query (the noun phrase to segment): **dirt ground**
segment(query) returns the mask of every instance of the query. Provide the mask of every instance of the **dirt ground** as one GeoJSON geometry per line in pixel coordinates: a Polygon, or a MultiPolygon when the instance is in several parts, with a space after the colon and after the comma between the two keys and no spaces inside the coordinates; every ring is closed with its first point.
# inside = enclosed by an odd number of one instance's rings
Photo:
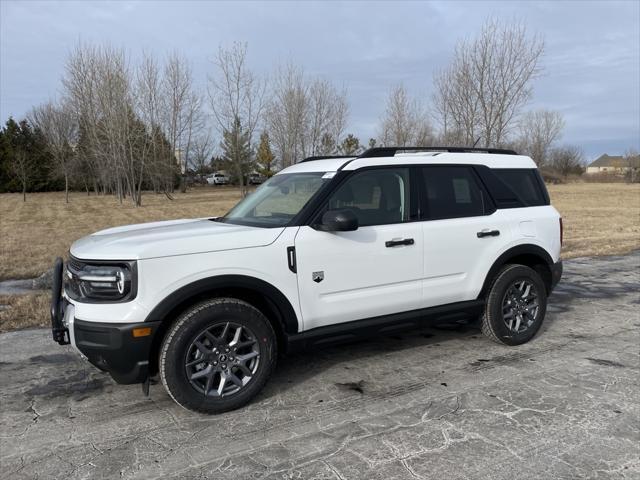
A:
{"type": "Polygon", "coordinates": [[[581,258],[566,262],[564,279],[550,297],[545,322],[536,337],[525,345],[510,348],[490,341],[470,327],[429,328],[341,346],[318,347],[282,360],[262,393],[245,408],[215,416],[198,415],[176,406],[159,383],[151,386],[150,399],[143,396],[139,385],[116,385],[109,377],[79,358],[70,346],[57,346],[46,329],[0,333],[0,479],[119,479],[324,479],[328,480],[455,479],[531,480],[546,479],[640,479],[640,422],[638,281],[640,253],[618,257],[581,258]]]}

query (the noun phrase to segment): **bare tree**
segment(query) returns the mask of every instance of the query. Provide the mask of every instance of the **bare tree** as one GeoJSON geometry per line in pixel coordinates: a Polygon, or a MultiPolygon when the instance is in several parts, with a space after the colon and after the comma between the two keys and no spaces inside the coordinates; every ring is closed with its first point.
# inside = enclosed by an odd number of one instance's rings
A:
{"type": "Polygon", "coordinates": [[[65,202],[69,203],[69,179],[73,169],[74,149],[76,147],[78,130],[76,120],[70,108],[63,103],[59,104],[55,104],[49,101],[33,109],[30,115],[31,123],[40,130],[46,140],[49,152],[51,154],[56,166],[55,175],[62,175],[65,182],[65,202]]]}
{"type": "Polygon", "coordinates": [[[141,158],[140,167],[144,169],[144,175],[140,176],[138,186],[141,190],[143,178],[149,178],[156,192],[160,191],[160,184],[166,190],[167,182],[172,187],[174,183],[166,180],[173,177],[173,165],[168,165],[174,153],[168,150],[166,144],[161,141],[163,137],[161,127],[165,117],[163,90],[163,80],[159,66],[155,58],[145,52],[136,70],[134,87],[135,95],[135,113],[144,125],[144,137],[140,139],[141,148],[139,154],[141,158]]]}
{"type": "MultiPolygon", "coordinates": [[[[237,147],[232,151],[239,152],[245,151],[239,146],[245,135],[250,143],[262,117],[264,106],[266,84],[253,73],[246,64],[247,48],[246,44],[235,43],[228,49],[220,47],[215,62],[217,73],[209,79],[209,93],[214,119],[221,135],[227,132],[237,132],[237,136],[234,140],[237,147]],[[242,125],[243,132],[233,128],[237,121],[242,125]]],[[[231,159],[238,176],[243,194],[246,194],[244,183],[243,166],[249,160],[244,158],[231,159]]]]}
{"type": "Polygon", "coordinates": [[[302,142],[302,156],[308,156],[334,153],[321,151],[323,146],[323,136],[328,135],[336,142],[341,138],[345,128],[349,109],[346,97],[346,91],[338,91],[328,80],[316,79],[310,84],[306,101],[306,111],[307,123],[303,126],[305,131],[301,138],[302,142]]]}
{"type": "Polygon", "coordinates": [[[191,155],[189,159],[191,165],[198,174],[203,174],[210,161],[213,154],[214,146],[214,142],[210,131],[205,130],[193,140],[193,145],[191,151],[191,155]]]}
{"type": "Polygon", "coordinates": [[[523,24],[504,25],[491,19],[484,26],[479,36],[470,41],[462,41],[456,48],[453,61],[447,69],[435,75],[436,92],[434,102],[444,136],[455,134],[463,142],[468,145],[475,144],[479,137],[482,146],[499,146],[505,143],[521,110],[530,98],[532,90],[531,82],[540,73],[539,61],[544,49],[543,41],[537,37],[529,37],[523,24]]]}
{"type": "Polygon", "coordinates": [[[565,146],[554,149],[551,153],[551,164],[554,169],[564,177],[566,177],[570,174],[574,173],[581,174],[583,170],[583,165],[584,155],[581,149],[576,146],[565,146]]]}
{"type": "Polygon", "coordinates": [[[630,148],[625,152],[624,159],[626,169],[625,176],[629,183],[638,183],[640,180],[640,156],[637,150],[630,148]]]}
{"type": "Polygon", "coordinates": [[[335,153],[345,129],[349,109],[345,90],[340,91],[329,82],[322,79],[310,79],[305,76],[302,68],[290,63],[277,69],[274,78],[271,98],[266,111],[266,120],[275,151],[280,158],[283,168],[306,156],[335,153]]]}
{"type": "Polygon", "coordinates": [[[272,95],[266,111],[268,128],[276,151],[281,160],[282,166],[286,167],[296,162],[296,159],[303,155],[301,151],[300,139],[303,135],[304,129],[307,119],[307,104],[308,86],[306,85],[302,69],[292,64],[278,67],[274,77],[274,82],[272,95]]]}
{"type": "Polygon", "coordinates": [[[416,99],[411,99],[403,85],[399,85],[391,89],[381,124],[379,136],[382,146],[430,146],[433,140],[432,130],[426,114],[423,108],[416,99]]]}
{"type": "Polygon", "coordinates": [[[547,110],[536,110],[525,113],[522,117],[519,123],[519,148],[533,159],[539,167],[543,166],[549,161],[549,157],[553,144],[560,139],[564,125],[564,120],[559,112],[547,110]]]}
{"type": "MultiPolygon", "coordinates": [[[[201,129],[204,121],[202,113],[202,97],[194,90],[192,69],[184,57],[175,53],[169,56],[166,63],[162,83],[162,97],[164,101],[165,132],[170,143],[174,150],[174,154],[181,174],[181,190],[185,190],[184,174],[186,170],[188,160],[193,143],[195,130],[201,129]]],[[[165,189],[169,191],[173,191],[173,179],[171,175],[168,179],[165,189]]],[[[176,165],[169,165],[170,171],[176,165]]]]}
{"type": "Polygon", "coordinates": [[[63,84],[66,90],[66,97],[77,120],[80,133],[79,140],[82,144],[82,151],[88,158],[105,191],[114,191],[121,202],[128,194],[136,207],[141,204],[141,181],[144,170],[144,156],[140,156],[140,139],[147,135],[144,126],[136,115],[134,93],[132,87],[131,71],[128,60],[123,50],[109,47],[95,47],[79,45],[68,58],[63,84]]]}
{"type": "Polygon", "coordinates": [[[16,149],[12,157],[11,170],[21,183],[22,188],[23,202],[26,202],[26,192],[32,179],[33,164],[32,159],[28,151],[21,147],[16,149]]]}

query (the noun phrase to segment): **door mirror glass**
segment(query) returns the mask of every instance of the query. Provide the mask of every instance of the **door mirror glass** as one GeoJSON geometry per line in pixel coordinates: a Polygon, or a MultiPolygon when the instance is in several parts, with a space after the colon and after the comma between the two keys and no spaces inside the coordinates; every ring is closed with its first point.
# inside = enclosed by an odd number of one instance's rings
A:
{"type": "Polygon", "coordinates": [[[321,231],[354,231],[358,229],[358,220],[354,212],[350,209],[338,209],[334,210],[330,210],[324,213],[322,217],[322,222],[319,226],[321,231]]]}

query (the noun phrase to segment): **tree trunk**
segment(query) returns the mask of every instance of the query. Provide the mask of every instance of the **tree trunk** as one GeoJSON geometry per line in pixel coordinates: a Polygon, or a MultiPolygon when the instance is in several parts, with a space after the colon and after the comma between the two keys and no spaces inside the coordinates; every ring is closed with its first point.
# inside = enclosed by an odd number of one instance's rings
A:
{"type": "Polygon", "coordinates": [[[65,201],[68,205],[69,201],[69,188],[68,175],[69,174],[65,173],[65,201]]]}

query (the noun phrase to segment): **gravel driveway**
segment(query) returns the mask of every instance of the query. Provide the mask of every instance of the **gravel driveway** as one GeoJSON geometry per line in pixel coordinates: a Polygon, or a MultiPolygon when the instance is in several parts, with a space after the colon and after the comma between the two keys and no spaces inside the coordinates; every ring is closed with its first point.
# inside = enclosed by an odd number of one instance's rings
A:
{"type": "Polygon", "coordinates": [[[262,394],[251,405],[241,410],[210,417],[190,413],[173,404],[160,385],[152,385],[150,398],[143,397],[139,386],[119,386],[79,358],[67,347],[56,346],[45,329],[0,334],[0,478],[203,478],[226,479],[267,478],[299,479],[488,478],[496,479],[559,478],[640,478],[640,252],[628,256],[578,259],[565,262],[565,278],[550,299],[551,305],[541,332],[531,343],[518,347],[504,347],[485,340],[478,331],[467,327],[428,329],[346,346],[319,349],[284,360],[262,394]]]}

